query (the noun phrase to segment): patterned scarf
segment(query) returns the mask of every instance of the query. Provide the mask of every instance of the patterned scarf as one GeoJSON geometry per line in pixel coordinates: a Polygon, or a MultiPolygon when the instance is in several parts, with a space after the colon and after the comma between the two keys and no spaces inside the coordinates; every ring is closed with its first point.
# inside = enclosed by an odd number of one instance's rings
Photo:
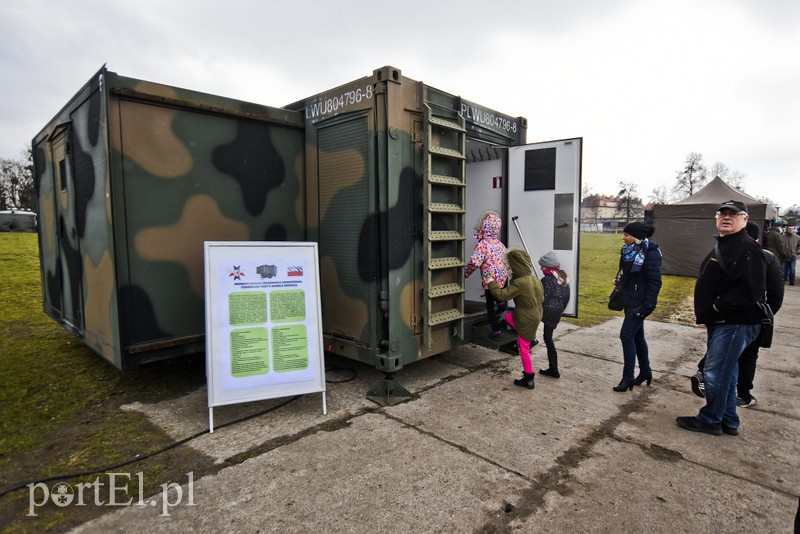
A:
{"type": "Polygon", "coordinates": [[[623,262],[631,264],[630,272],[635,272],[641,270],[644,264],[645,258],[645,252],[649,245],[649,240],[646,238],[641,241],[642,242],[623,245],[622,250],[622,258],[623,262]]]}

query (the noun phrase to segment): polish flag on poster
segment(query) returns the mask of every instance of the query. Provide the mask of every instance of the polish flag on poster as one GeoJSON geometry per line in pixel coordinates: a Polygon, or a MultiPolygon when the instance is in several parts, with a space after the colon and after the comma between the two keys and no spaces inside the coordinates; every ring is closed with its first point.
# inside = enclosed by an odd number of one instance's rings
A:
{"type": "Polygon", "coordinates": [[[303,267],[301,266],[293,266],[288,268],[287,276],[303,276],[303,267]]]}

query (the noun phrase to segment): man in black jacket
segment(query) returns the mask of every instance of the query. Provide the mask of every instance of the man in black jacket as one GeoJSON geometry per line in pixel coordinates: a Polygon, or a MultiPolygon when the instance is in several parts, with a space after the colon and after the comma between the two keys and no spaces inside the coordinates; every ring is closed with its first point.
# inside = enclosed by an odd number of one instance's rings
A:
{"type": "Polygon", "coordinates": [[[740,421],[737,413],[736,392],[739,357],[747,346],[757,338],[761,329],[761,311],[756,302],[763,301],[766,289],[765,260],[761,248],[745,231],[748,215],[746,205],[739,201],[729,200],[720,205],[716,214],[716,226],[719,234],[717,247],[703,260],[695,287],[694,300],[696,322],[707,326],[707,348],[704,369],[705,398],[706,404],[696,416],[679,417],[675,420],[684,429],[715,435],[737,434],[740,421]]]}
{"type": "MultiPolygon", "coordinates": [[[[756,398],[750,393],[753,388],[753,384],[760,345],[760,337],[748,345],[739,358],[739,369],[737,385],[737,407],[749,407],[757,404],[756,398]]],[[[784,296],[784,286],[780,260],[769,250],[763,249],[766,265],[766,301],[774,315],[781,308],[784,296]]],[[[703,369],[705,361],[705,356],[698,364],[698,372],[691,377],[692,389],[698,396],[704,397],[703,369]]],[[[758,240],[761,233],[759,226],[751,221],[747,221],[745,230],[753,240],[758,240]]]]}

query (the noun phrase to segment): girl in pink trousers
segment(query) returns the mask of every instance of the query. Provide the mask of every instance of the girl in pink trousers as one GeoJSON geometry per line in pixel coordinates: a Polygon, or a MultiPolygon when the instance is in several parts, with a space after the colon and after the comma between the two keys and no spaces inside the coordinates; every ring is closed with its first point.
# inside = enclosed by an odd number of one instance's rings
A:
{"type": "Polygon", "coordinates": [[[489,282],[490,291],[495,298],[502,301],[514,300],[515,309],[505,315],[504,319],[517,331],[519,352],[523,367],[523,377],[514,381],[515,385],[530,389],[534,388],[534,372],[530,351],[542,318],[544,293],[541,281],[533,275],[533,263],[528,253],[523,250],[512,249],[506,254],[512,277],[507,288],[502,288],[494,281],[489,282]]]}

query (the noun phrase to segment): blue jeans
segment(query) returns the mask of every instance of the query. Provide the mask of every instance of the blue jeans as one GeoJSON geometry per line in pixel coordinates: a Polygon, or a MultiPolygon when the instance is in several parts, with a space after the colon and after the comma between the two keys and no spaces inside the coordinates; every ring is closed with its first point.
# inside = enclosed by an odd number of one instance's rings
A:
{"type": "Polygon", "coordinates": [[[706,404],[700,411],[697,418],[704,423],[714,425],[723,423],[731,428],[739,428],[740,422],[736,409],[736,389],[738,377],[738,360],[744,349],[759,335],[761,324],[716,324],[707,326],[707,349],[703,371],[706,404]]]}
{"type": "Polygon", "coordinates": [[[633,379],[635,364],[638,358],[640,373],[647,375],[651,373],[649,358],[649,349],[645,339],[644,330],[644,317],[638,317],[632,313],[630,308],[626,307],[623,323],[619,334],[622,344],[624,365],[623,366],[623,379],[633,379]]]}
{"type": "Polygon", "coordinates": [[[796,258],[791,260],[783,260],[783,273],[784,281],[787,281],[793,284],[795,283],[796,267],[796,258]]]}

